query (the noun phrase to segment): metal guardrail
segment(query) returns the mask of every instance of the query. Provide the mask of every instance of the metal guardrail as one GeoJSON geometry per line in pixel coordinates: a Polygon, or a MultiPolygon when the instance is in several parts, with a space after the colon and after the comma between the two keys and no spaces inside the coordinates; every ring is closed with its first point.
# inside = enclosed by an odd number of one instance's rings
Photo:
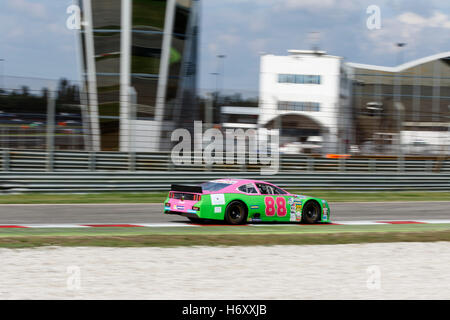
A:
{"type": "Polygon", "coordinates": [[[15,150],[3,149],[0,153],[1,166],[0,179],[0,192],[6,193],[17,192],[79,193],[104,192],[144,192],[169,190],[170,184],[183,183],[196,183],[224,177],[235,178],[245,178],[269,181],[287,189],[313,190],[321,189],[343,191],[420,190],[450,191],[450,158],[407,158],[400,163],[394,157],[372,158],[328,159],[309,156],[282,156],[280,160],[280,169],[277,175],[260,175],[260,166],[256,165],[190,165],[176,166],[172,163],[169,153],[137,153],[134,157],[127,153],[115,152],[101,152],[95,153],[72,151],[54,151],[51,155],[39,150],[15,150]]]}
{"type": "Polygon", "coordinates": [[[230,173],[225,171],[219,172],[194,172],[182,171],[178,172],[157,171],[149,173],[139,172],[111,172],[107,173],[93,172],[77,172],[69,173],[55,172],[49,173],[11,172],[0,172],[0,191],[4,193],[28,193],[35,192],[58,193],[86,193],[109,192],[139,192],[168,191],[171,184],[192,183],[198,183],[219,178],[244,178],[268,181],[287,189],[296,190],[370,191],[409,190],[450,191],[450,174],[416,173],[390,173],[386,174],[376,173],[354,173],[284,172],[269,176],[264,176],[254,172],[240,172],[230,173]]]}
{"type": "MultiPolygon", "coordinates": [[[[259,172],[261,167],[253,164],[215,164],[210,166],[200,165],[173,165],[168,152],[152,153],[140,153],[132,154],[121,152],[99,152],[67,151],[56,151],[49,155],[46,151],[36,150],[23,150],[1,149],[0,154],[0,160],[1,170],[5,172],[43,172],[47,171],[54,172],[70,172],[133,171],[141,172],[166,171],[221,172],[259,172]]],[[[365,158],[353,157],[349,159],[330,159],[300,155],[281,155],[279,172],[395,172],[399,171],[406,172],[450,173],[450,157],[411,157],[400,161],[394,157],[365,158]]]]}

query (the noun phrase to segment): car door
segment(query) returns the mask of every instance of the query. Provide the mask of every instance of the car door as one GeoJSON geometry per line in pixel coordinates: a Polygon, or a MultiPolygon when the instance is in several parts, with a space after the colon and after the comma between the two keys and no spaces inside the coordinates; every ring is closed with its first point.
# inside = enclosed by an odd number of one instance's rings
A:
{"type": "Polygon", "coordinates": [[[290,221],[290,206],[288,203],[289,199],[289,195],[283,190],[275,186],[269,184],[263,183],[255,183],[257,188],[260,193],[258,206],[259,205],[261,209],[261,219],[264,221],[290,221]]]}
{"type": "Polygon", "coordinates": [[[248,217],[256,219],[260,219],[261,215],[260,198],[260,194],[257,189],[253,182],[249,182],[238,187],[237,191],[241,194],[239,198],[245,202],[248,208],[248,217]]]}

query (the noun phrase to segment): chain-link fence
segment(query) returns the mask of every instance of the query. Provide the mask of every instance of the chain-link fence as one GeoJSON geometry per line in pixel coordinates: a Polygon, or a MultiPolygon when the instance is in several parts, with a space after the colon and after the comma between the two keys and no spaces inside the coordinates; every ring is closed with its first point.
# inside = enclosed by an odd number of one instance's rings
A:
{"type": "Polygon", "coordinates": [[[445,158],[450,155],[450,127],[448,86],[441,87],[438,107],[426,108],[426,99],[422,98],[425,107],[417,106],[417,101],[399,100],[393,103],[372,101],[371,93],[357,83],[354,84],[353,93],[343,105],[328,105],[310,102],[274,101],[265,98],[259,92],[230,90],[215,91],[199,90],[196,97],[181,105],[175,96],[168,95],[163,114],[163,122],[155,119],[155,97],[146,94],[144,89],[131,87],[127,95],[122,97],[114,88],[100,92],[94,97],[85,92],[81,83],[75,81],[26,78],[6,76],[1,80],[4,86],[0,95],[0,149],[42,150],[50,154],[55,151],[111,152],[129,153],[132,158],[136,153],[169,152],[181,141],[173,134],[176,129],[186,129],[192,139],[186,152],[195,152],[195,130],[200,130],[202,150],[215,143],[213,153],[225,152],[227,145],[227,130],[235,133],[241,130],[248,139],[250,131],[258,132],[263,128],[277,131],[279,142],[277,150],[282,157],[347,158],[384,158],[401,159],[411,157],[445,158]],[[215,130],[212,136],[207,136],[206,131],[211,128],[215,130]],[[217,141],[217,134],[222,134],[221,147],[217,141]],[[200,126],[195,127],[194,121],[200,121],[200,126]],[[408,108],[411,102],[415,108],[408,108]]]}
{"type": "Polygon", "coordinates": [[[79,84],[74,81],[16,77],[9,76],[3,78],[4,87],[0,92],[0,148],[22,149],[65,150],[86,150],[90,134],[88,123],[87,107],[80,104],[80,97],[79,84]]]}

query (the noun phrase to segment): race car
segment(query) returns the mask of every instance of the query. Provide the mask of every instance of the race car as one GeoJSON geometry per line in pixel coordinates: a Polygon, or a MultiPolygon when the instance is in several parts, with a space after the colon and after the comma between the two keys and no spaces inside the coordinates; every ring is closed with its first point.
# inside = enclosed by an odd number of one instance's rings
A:
{"type": "Polygon", "coordinates": [[[330,209],[326,200],[308,196],[292,194],[270,183],[264,181],[237,179],[220,179],[203,183],[199,185],[173,185],[164,203],[164,213],[184,216],[195,222],[200,222],[204,219],[209,220],[222,220],[229,224],[235,225],[244,224],[248,222],[296,222],[307,223],[330,222],[330,209]]]}

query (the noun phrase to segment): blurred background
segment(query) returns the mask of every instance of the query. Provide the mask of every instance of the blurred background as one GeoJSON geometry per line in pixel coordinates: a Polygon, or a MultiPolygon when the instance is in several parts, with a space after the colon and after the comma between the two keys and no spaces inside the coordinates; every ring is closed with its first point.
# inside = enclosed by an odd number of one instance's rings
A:
{"type": "Polygon", "coordinates": [[[443,1],[432,1],[424,10],[419,4],[414,10],[404,1],[380,1],[381,22],[379,30],[371,30],[365,21],[372,16],[365,10],[371,3],[344,1],[340,4],[331,1],[320,6],[303,1],[259,1],[135,0],[92,0],[68,1],[56,5],[46,2],[6,1],[3,26],[14,36],[3,35],[0,56],[0,144],[3,171],[189,170],[256,171],[259,165],[192,165],[174,166],[170,160],[170,151],[176,142],[170,141],[171,133],[178,128],[193,130],[194,120],[203,121],[204,128],[231,129],[280,129],[281,171],[342,170],[362,171],[397,170],[441,172],[449,169],[450,143],[450,91],[449,6],[443,1]],[[49,28],[33,43],[33,27],[50,21],[49,28]],[[31,16],[25,27],[19,22],[31,16]],[[61,54],[56,43],[65,45],[61,54]]]}

